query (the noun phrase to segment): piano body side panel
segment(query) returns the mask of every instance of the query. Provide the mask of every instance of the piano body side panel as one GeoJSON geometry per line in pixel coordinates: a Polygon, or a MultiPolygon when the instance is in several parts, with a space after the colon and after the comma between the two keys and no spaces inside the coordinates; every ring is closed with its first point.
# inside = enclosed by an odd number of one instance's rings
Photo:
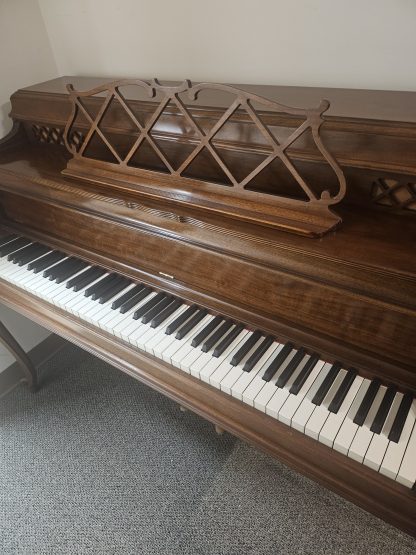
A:
{"type": "Polygon", "coordinates": [[[122,343],[105,333],[91,328],[81,321],[72,317],[25,292],[16,292],[13,287],[0,280],[0,294],[3,302],[35,321],[129,374],[233,434],[249,442],[298,471],[315,480],[339,494],[416,537],[416,493],[313,440],[291,428],[230,397],[202,382],[122,343]]]}
{"type": "Polygon", "coordinates": [[[257,264],[248,256],[234,256],[199,246],[162,233],[158,230],[144,230],[127,221],[121,222],[111,212],[111,207],[106,207],[107,213],[96,213],[87,202],[78,208],[49,200],[36,200],[4,192],[2,196],[4,220],[9,226],[57,247],[90,259],[209,307],[254,326],[259,326],[283,339],[292,339],[312,349],[317,349],[330,360],[338,357],[347,364],[357,365],[362,370],[403,387],[416,390],[416,346],[414,340],[415,310],[367,296],[314,279],[310,279],[263,264],[257,264]]]}

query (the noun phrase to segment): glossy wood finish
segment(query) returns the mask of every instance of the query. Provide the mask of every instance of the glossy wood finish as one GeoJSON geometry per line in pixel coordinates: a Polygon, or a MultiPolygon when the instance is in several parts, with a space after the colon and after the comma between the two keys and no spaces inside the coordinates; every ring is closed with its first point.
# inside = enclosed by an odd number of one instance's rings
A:
{"type": "MultiPolygon", "coordinates": [[[[0,197],[2,226],[149,284],[220,313],[320,353],[327,361],[340,360],[359,369],[362,375],[375,377],[416,395],[416,344],[414,337],[416,318],[416,219],[412,202],[400,197],[413,192],[412,183],[416,183],[416,118],[412,117],[416,93],[333,90],[325,94],[332,103],[323,127],[330,149],[342,163],[348,182],[347,196],[337,208],[343,221],[340,228],[316,240],[264,227],[259,221],[242,222],[223,213],[208,211],[191,201],[186,204],[146,194],[126,176],[116,179],[101,168],[89,169],[82,179],[61,175],[70,158],[64,147],[64,127],[70,108],[63,79],[16,92],[12,99],[12,116],[22,124],[0,143],[0,197]]],[[[95,330],[44,303],[1,282],[0,290],[6,303],[168,395],[225,429],[251,442],[374,513],[415,535],[416,504],[413,492],[215,390],[95,330]]],[[[243,116],[238,118],[222,138],[222,147],[243,167],[263,148],[243,116]]],[[[189,139],[173,108],[157,132],[169,143],[168,153],[179,153],[189,139]]],[[[312,89],[272,88],[265,93],[253,87],[252,91],[294,105],[304,106],[323,93],[312,89]]],[[[297,163],[320,183],[325,174],[307,141],[293,150],[297,163]]],[[[193,110],[201,126],[207,126],[221,109],[221,101],[207,99],[193,110]]],[[[264,114],[269,124],[286,134],[297,122],[272,112],[264,114]]],[[[107,129],[122,144],[129,135],[129,124],[117,126],[117,110],[111,116],[107,129]]],[[[85,89],[98,85],[99,81],[73,80],[76,88],[85,89]]],[[[138,112],[150,112],[149,100],[135,99],[138,112]]],[[[80,126],[74,144],[80,144],[87,128],[80,126]]],[[[156,189],[161,178],[155,173],[148,181],[156,189]]]]}
{"type": "Polygon", "coordinates": [[[37,387],[37,372],[30,359],[14,337],[2,322],[0,320],[0,341],[4,346],[14,357],[22,370],[25,380],[32,391],[36,391],[37,387]]]}

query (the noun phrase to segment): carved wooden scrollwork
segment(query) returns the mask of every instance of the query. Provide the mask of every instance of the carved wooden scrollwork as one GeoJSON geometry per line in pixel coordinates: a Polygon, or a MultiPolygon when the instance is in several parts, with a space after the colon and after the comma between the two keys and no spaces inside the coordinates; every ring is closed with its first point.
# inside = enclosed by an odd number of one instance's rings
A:
{"type": "Polygon", "coordinates": [[[72,106],[72,112],[65,129],[64,140],[73,157],[64,173],[84,177],[105,171],[107,176],[114,171],[120,181],[120,173],[130,182],[136,181],[138,193],[156,195],[155,188],[161,197],[222,213],[235,218],[310,235],[321,235],[339,223],[341,219],[329,210],[330,206],[341,201],[346,193],[346,184],[343,172],[323,143],[320,132],[324,114],[330,103],[324,99],[317,108],[302,109],[286,106],[232,86],[206,83],[193,85],[188,80],[177,86],[164,86],[156,78],[150,82],[135,79],[115,81],[88,91],[78,92],[69,84],[68,89],[72,106]],[[223,127],[242,113],[246,115],[263,141],[264,157],[245,176],[238,176],[226,161],[215,143],[223,127]],[[299,171],[288,150],[307,131],[323,162],[332,171],[337,183],[337,189],[322,186],[318,191],[299,171]],[[155,139],[153,132],[168,107],[177,111],[192,135],[191,150],[176,166],[155,139]],[[114,102],[130,118],[134,142],[122,153],[100,124],[114,102]],[[201,126],[191,109],[192,103],[197,101],[201,93],[208,90],[225,93],[232,99],[208,130],[201,126]],[[289,191],[284,196],[273,190],[274,182],[266,193],[252,188],[252,183],[263,172],[270,169],[277,160],[301,192],[303,201],[289,191]],[[187,176],[187,172],[203,150],[209,154],[211,166],[215,164],[226,180],[227,188],[219,186],[218,181],[187,176]],[[270,111],[285,114],[300,122],[284,139],[279,140],[263,120],[263,112],[270,111]],[[121,90],[131,86],[141,88],[150,100],[154,99],[151,112],[146,121],[141,120],[121,90]],[[144,167],[132,166],[132,159],[145,143],[164,167],[165,173],[144,167]],[[88,129],[80,143],[75,145],[72,137],[77,120],[82,117],[88,129]],[[108,159],[89,151],[92,140],[98,140],[108,154],[108,159]],[[86,101],[95,98],[100,108],[93,111],[86,101]],[[154,179],[159,179],[157,186],[154,179]]]}

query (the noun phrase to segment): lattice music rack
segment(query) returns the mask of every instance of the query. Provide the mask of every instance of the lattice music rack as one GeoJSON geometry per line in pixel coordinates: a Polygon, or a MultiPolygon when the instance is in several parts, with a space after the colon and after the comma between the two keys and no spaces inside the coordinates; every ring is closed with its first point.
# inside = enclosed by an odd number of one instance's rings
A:
{"type": "MultiPolygon", "coordinates": [[[[313,236],[320,236],[336,226],[342,220],[328,208],[341,201],[346,191],[345,176],[336,161],[323,144],[320,134],[323,113],[329,108],[329,102],[323,99],[318,107],[309,109],[292,108],[228,85],[204,83],[192,85],[188,80],[177,86],[164,86],[156,78],[150,82],[135,79],[114,81],[87,91],[76,91],[71,84],[67,87],[72,105],[72,112],[65,127],[64,138],[66,146],[73,156],[63,173],[93,181],[98,178],[112,187],[121,187],[127,183],[141,196],[195,208],[198,212],[207,211],[240,220],[313,236]],[[222,157],[213,142],[217,135],[231,119],[243,113],[262,136],[267,149],[264,159],[244,177],[239,179],[222,157]],[[318,194],[299,172],[287,152],[288,148],[309,129],[324,164],[328,164],[336,176],[338,191],[332,195],[326,187],[318,194]],[[177,111],[193,134],[191,142],[192,150],[176,167],[151,134],[159,120],[163,117],[168,106],[177,111]],[[250,189],[249,184],[276,160],[280,160],[303,193],[305,200],[290,196],[250,189]],[[134,142],[123,155],[100,125],[114,101],[132,125],[134,142]],[[215,123],[208,131],[201,126],[191,108],[201,92],[210,89],[234,98],[224,112],[219,113],[211,108],[211,114],[217,114],[215,123]],[[212,164],[217,165],[226,179],[228,187],[208,179],[184,176],[192,163],[205,148],[211,156],[212,164]],[[263,120],[263,111],[288,115],[303,121],[283,141],[279,141],[263,120]],[[125,87],[138,87],[147,94],[150,116],[145,122],[141,120],[131,101],[122,92],[125,87]],[[133,166],[131,161],[146,142],[165,170],[133,166]],[[93,137],[108,152],[107,159],[88,151],[93,137]],[[84,121],[83,141],[76,145],[70,138],[78,128],[80,119],[84,121]],[[95,98],[95,110],[90,109],[95,98]]],[[[239,137],[240,147],[244,151],[244,140],[239,137]]]]}

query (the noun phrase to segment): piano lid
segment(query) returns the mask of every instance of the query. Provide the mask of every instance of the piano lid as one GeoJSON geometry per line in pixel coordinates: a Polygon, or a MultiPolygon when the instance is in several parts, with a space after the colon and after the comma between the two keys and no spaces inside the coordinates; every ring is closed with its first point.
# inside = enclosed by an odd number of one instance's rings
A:
{"type": "MultiPolygon", "coordinates": [[[[331,104],[325,116],[326,119],[339,119],[366,120],[411,123],[416,123],[416,91],[398,91],[313,87],[273,85],[234,84],[234,86],[277,102],[304,108],[317,105],[324,98],[330,99],[331,104]]],[[[68,96],[67,85],[72,84],[76,90],[88,90],[107,83],[116,78],[69,76],[65,76],[20,89],[17,94],[45,93],[68,96]]],[[[221,105],[221,98],[218,94],[210,98],[204,97],[203,106],[216,106],[221,105]]],[[[163,81],[167,85],[178,85],[177,81],[163,81]]],[[[224,106],[226,101],[224,97],[224,106]]]]}

